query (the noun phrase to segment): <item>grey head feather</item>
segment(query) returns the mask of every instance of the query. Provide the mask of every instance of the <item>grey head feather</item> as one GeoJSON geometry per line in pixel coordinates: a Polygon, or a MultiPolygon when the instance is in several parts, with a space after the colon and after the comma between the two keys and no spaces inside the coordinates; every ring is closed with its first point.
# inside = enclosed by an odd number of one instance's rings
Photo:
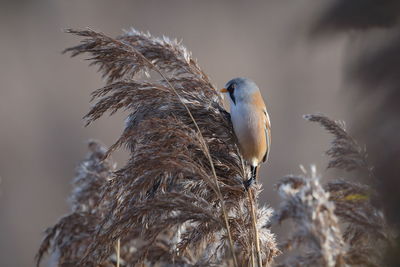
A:
{"type": "Polygon", "coordinates": [[[237,100],[238,101],[246,101],[252,93],[259,91],[259,89],[257,85],[250,79],[242,77],[232,79],[226,83],[225,87],[228,91],[232,102],[236,105],[237,100]]]}

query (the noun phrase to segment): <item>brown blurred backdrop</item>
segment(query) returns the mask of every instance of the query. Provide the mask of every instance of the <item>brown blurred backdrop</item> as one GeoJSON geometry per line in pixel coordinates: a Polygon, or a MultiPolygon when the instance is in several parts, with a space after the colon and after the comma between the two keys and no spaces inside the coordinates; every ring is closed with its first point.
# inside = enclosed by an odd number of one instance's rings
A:
{"type": "MultiPolygon", "coordinates": [[[[274,207],[277,203],[277,194],[272,188],[277,179],[286,174],[300,172],[298,165],[316,163],[323,172],[325,159],[321,154],[328,147],[329,137],[316,126],[305,122],[301,116],[307,113],[322,112],[336,119],[348,119],[349,110],[342,84],[342,66],[346,43],[344,38],[315,43],[305,37],[309,25],[321,9],[317,1],[307,0],[290,1],[276,0],[251,2],[243,1],[158,1],[54,0],[0,1],[0,236],[0,266],[32,266],[34,256],[42,237],[42,232],[68,210],[67,199],[75,167],[86,151],[85,141],[91,138],[98,139],[110,146],[122,131],[124,114],[101,120],[85,129],[81,118],[89,109],[89,93],[103,85],[100,75],[81,58],[72,59],[59,53],[65,48],[75,44],[79,41],[76,37],[63,33],[63,28],[80,28],[89,27],[114,36],[131,27],[157,35],[165,35],[183,40],[183,44],[191,50],[205,71],[219,88],[236,75],[251,77],[262,88],[272,121],[272,150],[269,164],[263,165],[261,174],[264,186],[263,202],[274,207]]],[[[125,158],[123,153],[117,153],[114,157],[121,166],[125,158]]]]}

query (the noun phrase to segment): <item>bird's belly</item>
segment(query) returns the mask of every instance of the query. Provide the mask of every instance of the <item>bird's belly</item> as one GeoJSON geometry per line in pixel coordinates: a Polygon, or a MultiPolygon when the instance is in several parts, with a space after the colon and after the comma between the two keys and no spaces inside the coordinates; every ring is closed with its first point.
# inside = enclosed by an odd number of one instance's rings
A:
{"type": "Polygon", "coordinates": [[[234,129],[236,135],[238,140],[240,149],[243,157],[247,161],[253,165],[257,165],[260,161],[261,162],[266,152],[266,141],[264,120],[259,116],[261,115],[243,106],[242,108],[231,111],[231,116],[234,129]]]}

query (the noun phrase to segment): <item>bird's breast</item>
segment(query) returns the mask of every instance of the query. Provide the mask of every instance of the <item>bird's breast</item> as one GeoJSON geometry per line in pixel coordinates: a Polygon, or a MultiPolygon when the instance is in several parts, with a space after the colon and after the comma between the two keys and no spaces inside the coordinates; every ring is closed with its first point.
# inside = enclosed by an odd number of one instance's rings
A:
{"type": "Polygon", "coordinates": [[[245,159],[247,161],[253,165],[257,165],[261,161],[265,154],[267,148],[265,132],[265,125],[262,111],[255,110],[253,105],[244,104],[240,105],[231,107],[231,117],[234,130],[237,137],[242,155],[245,159]]]}

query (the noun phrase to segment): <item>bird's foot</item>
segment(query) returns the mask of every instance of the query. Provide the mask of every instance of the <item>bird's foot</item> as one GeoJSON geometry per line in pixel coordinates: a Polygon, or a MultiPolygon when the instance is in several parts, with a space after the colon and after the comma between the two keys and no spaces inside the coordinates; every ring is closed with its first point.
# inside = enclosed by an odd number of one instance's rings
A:
{"type": "Polygon", "coordinates": [[[244,182],[244,186],[246,191],[250,188],[252,184],[256,182],[256,181],[253,177],[245,181],[244,182]]]}

